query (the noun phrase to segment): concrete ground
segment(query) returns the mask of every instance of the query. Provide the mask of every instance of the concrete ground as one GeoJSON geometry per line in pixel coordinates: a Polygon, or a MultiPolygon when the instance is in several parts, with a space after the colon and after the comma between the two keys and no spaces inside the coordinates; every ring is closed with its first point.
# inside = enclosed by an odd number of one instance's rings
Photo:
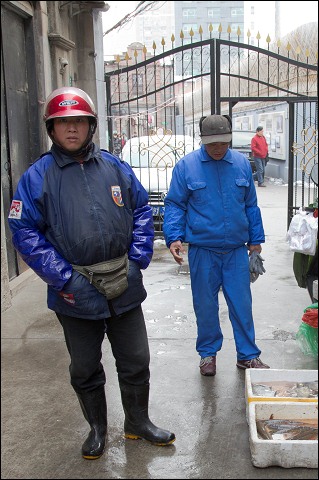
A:
{"type": "MultiPolygon", "coordinates": [[[[107,478],[136,479],[297,479],[318,479],[318,469],[273,467],[255,468],[251,461],[249,434],[245,411],[244,372],[236,368],[236,352],[224,297],[220,294],[220,318],[225,340],[217,358],[217,377],[202,377],[199,372],[199,358],[195,350],[196,330],[195,317],[193,312],[187,260],[182,268],[176,264],[161,239],[155,241],[155,252],[150,267],[143,273],[148,296],[143,304],[151,351],[151,375],[150,418],[157,425],[175,432],[177,439],[171,447],[157,447],[143,441],[124,440],[123,435],[123,413],[114,362],[107,338],[103,348],[107,382],[106,391],[108,406],[108,441],[105,453],[98,461],[88,461],[81,458],[80,450],[89,428],[83,417],[75,395],[69,383],[69,360],[62,332],[54,313],[46,308],[46,286],[37,276],[31,277],[25,287],[13,299],[13,306],[2,315],[2,426],[1,479],[103,479],[107,478]]],[[[263,250],[266,273],[252,285],[253,303],[257,343],[262,351],[261,358],[274,369],[318,369],[317,358],[303,354],[295,340],[304,309],[312,303],[307,290],[298,287],[292,269],[293,255],[285,241],[287,212],[287,187],[267,182],[267,188],[257,191],[264,222],[266,241],[263,250]]]]}

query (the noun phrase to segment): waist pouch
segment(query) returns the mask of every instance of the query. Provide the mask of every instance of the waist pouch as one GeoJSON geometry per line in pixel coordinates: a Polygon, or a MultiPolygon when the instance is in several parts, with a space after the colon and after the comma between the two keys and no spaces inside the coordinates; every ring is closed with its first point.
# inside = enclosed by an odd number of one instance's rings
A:
{"type": "Polygon", "coordinates": [[[127,275],[129,266],[128,256],[127,253],[124,255],[111,260],[87,266],[72,265],[74,269],[89,279],[90,283],[109,300],[119,296],[127,289],[128,285],[127,275]]]}

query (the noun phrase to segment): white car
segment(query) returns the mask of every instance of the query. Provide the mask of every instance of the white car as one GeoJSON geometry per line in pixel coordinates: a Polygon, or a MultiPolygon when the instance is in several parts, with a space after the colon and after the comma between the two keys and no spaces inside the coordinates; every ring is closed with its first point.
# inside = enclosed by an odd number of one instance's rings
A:
{"type": "Polygon", "coordinates": [[[198,141],[192,137],[187,135],[157,135],[135,137],[128,140],[122,150],[122,159],[131,165],[137,177],[149,194],[149,202],[153,209],[153,214],[156,231],[161,229],[164,213],[164,199],[168,191],[171,179],[173,168],[180,158],[193,151],[200,148],[198,141]]]}

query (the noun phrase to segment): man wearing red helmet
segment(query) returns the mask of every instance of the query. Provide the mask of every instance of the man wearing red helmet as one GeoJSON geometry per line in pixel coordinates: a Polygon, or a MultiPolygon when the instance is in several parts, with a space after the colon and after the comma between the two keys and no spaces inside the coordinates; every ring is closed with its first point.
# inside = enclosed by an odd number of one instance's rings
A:
{"type": "Polygon", "coordinates": [[[53,143],[50,151],[44,154],[22,175],[13,198],[9,219],[13,244],[23,259],[48,285],[47,307],[55,312],[62,327],[71,361],[69,369],[72,386],[76,393],[85,418],[92,428],[82,447],[82,456],[87,459],[97,459],[104,453],[107,431],[107,408],[104,387],[106,379],[102,362],[102,344],[106,333],[110,342],[116,365],[125,417],[124,430],[126,438],[142,438],[156,445],[171,445],[175,440],[175,434],[154,426],[148,415],[150,364],[149,346],[141,304],[147,296],[143,283],[141,269],[147,268],[153,255],[154,226],[147,194],[129,165],[107,151],[100,149],[92,140],[98,122],[93,102],[83,90],[72,87],[63,87],[52,92],[46,101],[44,117],[48,134],[53,143]]]}

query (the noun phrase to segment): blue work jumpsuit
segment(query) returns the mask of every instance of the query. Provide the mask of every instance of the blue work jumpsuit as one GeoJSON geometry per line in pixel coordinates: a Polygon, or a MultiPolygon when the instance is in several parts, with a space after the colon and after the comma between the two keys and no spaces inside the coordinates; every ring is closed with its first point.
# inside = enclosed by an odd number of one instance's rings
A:
{"type": "Polygon", "coordinates": [[[249,259],[247,245],[257,245],[265,242],[264,230],[249,161],[240,153],[229,149],[221,160],[215,161],[207,154],[204,144],[201,148],[183,157],[174,168],[169,191],[165,199],[164,234],[167,246],[178,240],[189,244],[188,254],[194,310],[196,315],[198,333],[196,347],[198,354],[202,357],[215,356],[222,347],[223,335],[220,327],[218,294],[221,286],[227,303],[235,341],[238,360],[248,360],[259,356],[261,352],[255,342],[255,333],[252,312],[252,299],[250,287],[249,259]]]}

